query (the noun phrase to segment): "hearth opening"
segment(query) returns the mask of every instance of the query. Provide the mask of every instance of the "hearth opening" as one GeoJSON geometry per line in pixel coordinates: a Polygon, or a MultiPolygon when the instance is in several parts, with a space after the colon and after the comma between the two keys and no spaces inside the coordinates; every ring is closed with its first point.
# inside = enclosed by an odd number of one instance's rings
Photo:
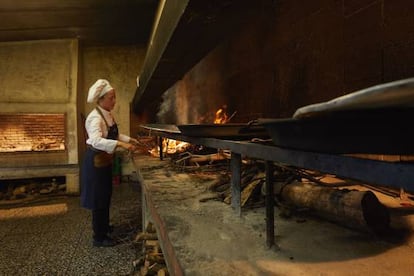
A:
{"type": "Polygon", "coordinates": [[[49,114],[27,113],[4,113],[0,115],[0,153],[15,152],[30,152],[61,151],[65,151],[65,114],[49,114]]]}

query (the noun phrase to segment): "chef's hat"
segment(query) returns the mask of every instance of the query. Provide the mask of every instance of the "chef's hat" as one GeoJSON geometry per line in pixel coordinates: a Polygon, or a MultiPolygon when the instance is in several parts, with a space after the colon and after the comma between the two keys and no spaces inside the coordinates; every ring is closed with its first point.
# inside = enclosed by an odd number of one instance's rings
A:
{"type": "Polygon", "coordinates": [[[110,91],[114,89],[113,88],[107,80],[103,79],[98,79],[90,88],[88,94],[87,102],[90,103],[97,102],[98,99],[103,96],[110,91]]]}

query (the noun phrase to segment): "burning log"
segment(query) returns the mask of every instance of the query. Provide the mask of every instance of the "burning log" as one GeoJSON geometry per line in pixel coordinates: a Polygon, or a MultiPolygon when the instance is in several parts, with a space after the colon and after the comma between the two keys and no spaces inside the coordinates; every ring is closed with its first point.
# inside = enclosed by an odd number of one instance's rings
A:
{"type": "Polygon", "coordinates": [[[338,189],[320,186],[295,181],[287,185],[281,182],[275,183],[275,192],[280,196],[281,200],[296,207],[309,209],[319,216],[333,222],[338,223],[344,226],[366,232],[383,233],[389,229],[390,218],[387,208],[379,202],[375,194],[370,191],[363,191],[343,189],[338,189]]]}

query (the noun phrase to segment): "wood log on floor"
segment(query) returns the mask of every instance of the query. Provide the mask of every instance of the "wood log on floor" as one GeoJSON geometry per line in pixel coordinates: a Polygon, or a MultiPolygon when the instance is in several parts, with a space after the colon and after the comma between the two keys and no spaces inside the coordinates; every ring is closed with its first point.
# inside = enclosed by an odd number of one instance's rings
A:
{"type": "Polygon", "coordinates": [[[208,163],[210,164],[217,161],[227,160],[228,158],[229,157],[225,154],[221,153],[213,153],[215,154],[199,155],[192,155],[190,159],[189,157],[189,163],[192,164],[208,163]]]}
{"type": "MultiPolygon", "coordinates": [[[[247,171],[242,174],[241,184],[240,182],[241,196],[241,206],[244,206],[257,186],[263,182],[264,178],[264,173],[257,170],[257,168],[250,168],[250,170],[245,170],[247,171]]],[[[230,204],[231,203],[231,199],[232,197],[230,183],[229,185],[229,189],[223,193],[222,194],[223,200],[226,204],[230,204]]]]}
{"type": "Polygon", "coordinates": [[[262,184],[264,180],[262,179],[256,179],[252,181],[251,181],[243,190],[241,194],[241,205],[242,207],[246,205],[247,202],[250,198],[253,192],[259,184],[262,184]]]}
{"type": "Polygon", "coordinates": [[[225,185],[230,186],[231,177],[230,176],[228,173],[221,173],[214,182],[213,182],[209,185],[207,189],[211,191],[220,191],[219,188],[220,186],[225,185]]]}
{"type": "Polygon", "coordinates": [[[318,216],[347,227],[372,233],[373,232],[379,234],[388,232],[389,228],[390,220],[388,209],[383,205],[379,201],[373,192],[369,191],[364,191],[341,189],[326,187],[295,181],[289,184],[276,183],[275,191],[279,194],[281,201],[299,208],[307,208],[313,213],[318,216]]]}

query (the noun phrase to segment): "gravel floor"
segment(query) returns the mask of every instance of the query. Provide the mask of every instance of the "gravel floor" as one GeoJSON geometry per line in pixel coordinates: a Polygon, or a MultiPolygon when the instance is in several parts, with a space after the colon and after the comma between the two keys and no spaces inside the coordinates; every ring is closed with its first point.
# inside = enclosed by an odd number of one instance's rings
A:
{"type": "Polygon", "coordinates": [[[23,205],[2,207],[0,211],[0,275],[134,275],[133,261],[141,255],[141,246],[132,242],[136,234],[141,231],[141,198],[139,185],[134,182],[123,182],[118,186],[114,186],[114,191],[111,210],[111,223],[115,226],[114,235],[119,242],[117,246],[109,248],[98,248],[92,247],[91,215],[89,211],[79,206],[79,197],[69,197],[65,196],[53,197],[49,196],[32,202],[27,202],[23,205]]]}

